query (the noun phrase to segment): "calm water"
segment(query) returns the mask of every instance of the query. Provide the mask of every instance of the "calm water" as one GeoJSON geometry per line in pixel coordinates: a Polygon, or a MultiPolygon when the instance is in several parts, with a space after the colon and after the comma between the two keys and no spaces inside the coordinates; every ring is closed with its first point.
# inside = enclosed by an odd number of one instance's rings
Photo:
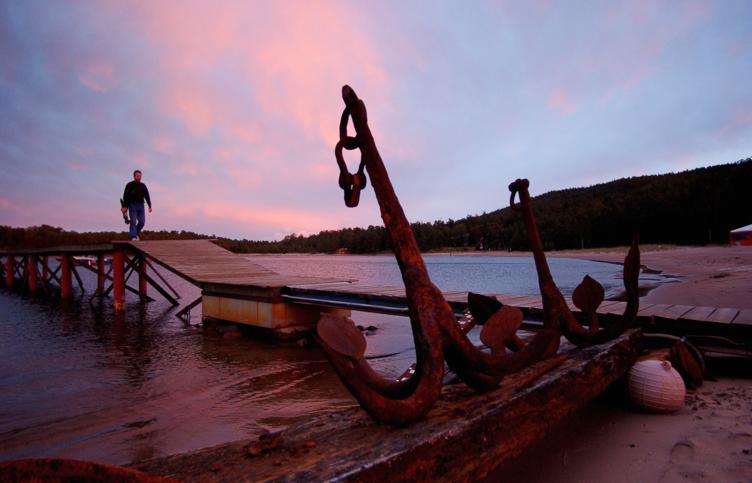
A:
{"type": "MultiPolygon", "coordinates": [[[[200,309],[188,325],[177,319],[167,303],[159,299],[143,306],[130,294],[125,315],[114,315],[110,301],[81,295],[69,306],[0,289],[0,461],[28,457],[58,456],[121,464],[141,459],[187,451],[234,440],[253,437],[263,430],[277,430],[308,416],[354,404],[317,348],[251,339],[234,330],[204,330],[196,326],[200,320],[200,309]]],[[[520,294],[537,294],[537,284],[531,259],[512,257],[430,256],[425,258],[433,280],[441,289],[520,294]]],[[[251,260],[282,273],[353,278],[374,284],[401,285],[397,264],[390,256],[294,256],[251,256],[251,260]]],[[[371,362],[386,374],[398,375],[415,359],[406,318],[354,313],[355,322],[379,328],[369,338],[368,356],[380,356],[371,362]]],[[[621,266],[579,260],[551,259],[552,270],[563,292],[569,294],[587,272],[599,280],[611,294],[619,291],[621,266]]],[[[187,303],[198,296],[198,289],[165,273],[187,303]]],[[[96,284],[93,275],[80,271],[89,290],[96,284]]]]}

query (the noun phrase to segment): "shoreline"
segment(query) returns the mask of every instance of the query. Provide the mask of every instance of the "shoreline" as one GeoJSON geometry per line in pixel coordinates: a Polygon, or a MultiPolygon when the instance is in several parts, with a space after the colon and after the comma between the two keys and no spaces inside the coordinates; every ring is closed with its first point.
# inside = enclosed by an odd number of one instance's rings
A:
{"type": "MultiPolygon", "coordinates": [[[[742,309],[752,309],[752,247],[722,245],[706,246],[684,246],[645,244],[640,246],[642,271],[659,275],[674,280],[643,287],[645,291],[640,299],[641,303],[735,308],[742,309]]],[[[580,259],[603,263],[622,264],[629,247],[551,251],[546,253],[548,257],[580,259]]],[[[444,256],[477,257],[532,257],[532,251],[509,252],[503,251],[423,252],[423,257],[444,256]]],[[[243,256],[336,256],[331,254],[249,254],[243,256]]],[[[393,255],[389,253],[358,255],[350,254],[337,256],[376,256],[393,255]]]]}

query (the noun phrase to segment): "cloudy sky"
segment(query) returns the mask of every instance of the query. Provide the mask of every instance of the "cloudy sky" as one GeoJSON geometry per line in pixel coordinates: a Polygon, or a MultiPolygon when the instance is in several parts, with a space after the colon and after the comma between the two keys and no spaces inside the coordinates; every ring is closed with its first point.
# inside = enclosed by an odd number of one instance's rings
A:
{"type": "Polygon", "coordinates": [[[372,190],[363,193],[360,208],[348,209],[343,204],[333,152],[342,105],[340,87],[349,83],[366,103],[373,133],[407,215],[413,221],[456,218],[504,207],[507,183],[518,177],[529,177],[533,194],[642,174],[667,172],[734,161],[752,154],[752,1],[505,2],[166,1],[4,1],[0,10],[0,225],[27,226],[45,223],[73,230],[121,230],[118,199],[134,168],[141,168],[155,204],[146,229],[182,229],[233,237],[274,240],[289,234],[381,223],[372,190]]]}

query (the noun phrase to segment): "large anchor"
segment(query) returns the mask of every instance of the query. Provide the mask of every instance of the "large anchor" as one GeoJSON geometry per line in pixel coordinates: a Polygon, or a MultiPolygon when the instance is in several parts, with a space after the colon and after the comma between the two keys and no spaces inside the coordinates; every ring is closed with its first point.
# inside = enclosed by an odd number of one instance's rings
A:
{"type": "Polygon", "coordinates": [[[375,191],[387,232],[391,240],[405,286],[410,319],[416,351],[416,365],[412,372],[398,380],[385,379],[374,371],[363,356],[366,345],[365,339],[349,318],[323,315],[317,326],[317,333],[320,344],[342,381],[365,410],[376,420],[396,425],[407,424],[420,418],[428,412],[440,395],[444,372],[444,361],[439,319],[454,323],[454,314],[438,289],[431,282],[413,234],[392,186],[368,126],[365,105],[349,86],[344,86],[341,91],[345,106],[340,123],[340,139],[335,149],[335,155],[341,172],[339,182],[345,193],[345,202],[348,207],[358,206],[360,189],[365,185],[365,177],[359,174],[365,165],[375,191]],[[361,150],[361,168],[354,176],[349,173],[342,157],[342,148],[361,150]],[[347,125],[350,117],[357,135],[353,137],[347,136],[347,125]]]}
{"type": "MultiPolygon", "coordinates": [[[[587,275],[573,292],[572,300],[575,306],[580,309],[587,320],[587,327],[582,325],[573,314],[555,283],[549,269],[538,229],[535,221],[531,199],[528,191],[529,181],[525,179],[518,179],[509,185],[510,195],[510,205],[514,211],[522,212],[535,262],[543,304],[544,320],[558,322],[566,339],[578,346],[586,346],[605,342],[616,337],[633,324],[639,309],[638,281],[640,270],[640,255],[637,236],[635,236],[624,262],[623,277],[627,303],[624,314],[606,328],[600,328],[597,311],[604,298],[604,290],[601,284],[587,275]],[[515,203],[515,197],[519,197],[519,204],[515,203]]],[[[493,298],[472,293],[469,303],[472,312],[482,319],[486,314],[501,304],[493,298]]]]}
{"type": "Polygon", "coordinates": [[[502,307],[486,319],[480,337],[491,352],[479,349],[469,340],[453,313],[441,292],[431,281],[408,221],[398,200],[368,125],[365,105],[348,85],[341,90],[345,107],[340,123],[340,139],[334,152],[341,171],[340,186],[344,185],[346,206],[358,205],[360,188],[365,185],[365,176],[351,181],[342,155],[342,149],[359,149],[361,153],[361,172],[364,165],[368,172],[405,286],[410,320],[416,351],[416,366],[399,380],[391,380],[378,375],[364,358],[366,340],[350,319],[324,314],[318,324],[317,335],[319,342],[344,384],[374,419],[391,424],[407,424],[420,418],[428,412],[440,395],[444,369],[444,357],[452,370],[467,384],[480,391],[486,391],[496,387],[505,374],[519,370],[542,358],[554,354],[558,347],[560,335],[558,320],[550,317],[529,343],[524,344],[515,334],[522,321],[522,313],[516,308],[502,307]],[[356,134],[355,138],[347,135],[347,124],[351,117],[356,134]],[[504,347],[514,348],[509,354],[504,347]]]}

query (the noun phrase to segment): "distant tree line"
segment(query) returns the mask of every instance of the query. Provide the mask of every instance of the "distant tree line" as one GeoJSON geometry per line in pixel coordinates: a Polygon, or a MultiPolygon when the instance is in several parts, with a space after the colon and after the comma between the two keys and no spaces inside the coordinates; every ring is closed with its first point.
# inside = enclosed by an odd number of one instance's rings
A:
{"type": "MultiPolygon", "coordinates": [[[[665,243],[685,245],[702,245],[710,243],[727,243],[729,229],[752,223],[752,157],[733,163],[669,174],[633,177],[587,187],[554,191],[535,197],[533,201],[538,224],[546,249],[593,248],[628,244],[634,233],[639,233],[643,243],[665,243]]],[[[526,231],[519,215],[507,207],[502,209],[457,220],[412,223],[412,228],[421,250],[524,250],[529,248],[526,231]]],[[[343,248],[352,253],[374,253],[391,250],[384,227],[370,226],[366,228],[350,228],[323,231],[311,236],[292,234],[278,241],[239,240],[205,235],[187,231],[147,231],[142,233],[142,239],[184,239],[217,238],[219,244],[232,251],[243,253],[332,253],[343,248]]],[[[21,229],[0,225],[0,247],[7,248],[100,243],[127,238],[127,232],[93,232],[79,233],[44,225],[21,229]]]]}

